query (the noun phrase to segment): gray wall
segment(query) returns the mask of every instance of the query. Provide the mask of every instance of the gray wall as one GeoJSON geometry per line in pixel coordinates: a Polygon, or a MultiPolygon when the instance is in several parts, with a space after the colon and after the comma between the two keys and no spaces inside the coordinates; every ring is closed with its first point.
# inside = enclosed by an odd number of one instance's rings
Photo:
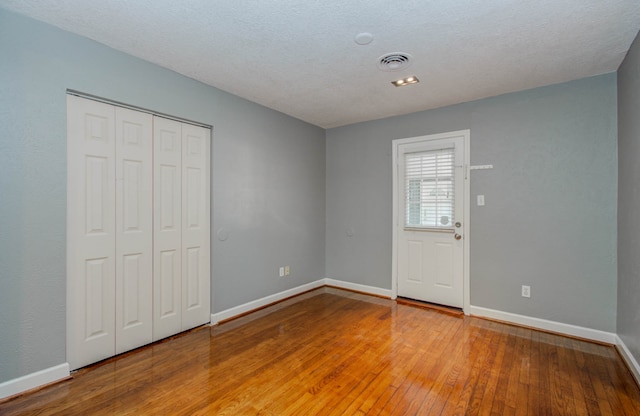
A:
{"type": "MultiPolygon", "coordinates": [[[[391,139],[470,128],[472,164],[494,164],[494,170],[472,172],[471,193],[486,195],[487,206],[471,208],[471,300],[474,305],[613,332],[616,328],[616,225],[617,173],[616,74],[610,74],[430,111],[329,130],[325,131],[45,24],[0,10],[0,213],[0,383],[65,362],[66,208],[66,118],[65,89],[70,88],[213,125],[212,168],[212,310],[216,312],[325,277],[389,289],[391,284],[391,139]],[[292,278],[278,279],[277,267],[291,264],[292,278]],[[532,298],[527,300],[519,296],[521,284],[531,284],[532,298]],[[218,232],[229,234],[225,242],[217,238],[218,232]],[[350,227],[356,234],[347,236],[350,227]]],[[[640,202],[633,197],[635,179],[640,173],[630,160],[640,152],[634,141],[640,128],[632,113],[638,101],[638,46],[634,47],[620,73],[621,186],[630,196],[620,199],[621,221],[620,241],[621,249],[618,323],[621,335],[638,358],[640,347],[637,309],[639,289],[636,260],[634,209],[640,202]]]]}
{"type": "Polygon", "coordinates": [[[69,88],[213,125],[212,168],[212,256],[213,268],[212,303],[215,312],[313,281],[324,277],[325,207],[325,131],[318,128],[204,85],[172,72],[39,22],[0,10],[0,233],[0,383],[65,362],[66,232],[66,111],[65,90],[69,88]],[[291,264],[292,276],[288,279],[278,278],[278,266],[291,264]],[[223,243],[215,237],[221,227],[230,235],[223,243]]]}
{"type": "Polygon", "coordinates": [[[410,137],[463,129],[471,129],[471,165],[494,164],[494,170],[473,171],[471,181],[472,202],[477,194],[485,194],[487,206],[479,207],[472,203],[470,252],[471,305],[483,307],[611,332],[616,331],[616,223],[617,169],[616,74],[600,76],[419,113],[332,129],[327,132],[327,204],[326,265],[327,277],[387,289],[391,288],[392,226],[392,139],[410,137]],[[524,283],[531,286],[531,299],[521,298],[519,289],[524,283]],[[346,232],[350,227],[356,232],[350,238],[346,232]]]}
{"type": "Polygon", "coordinates": [[[619,156],[618,235],[618,293],[617,326],[618,333],[637,361],[640,361],[640,217],[640,120],[639,112],[640,106],[640,37],[637,37],[618,72],[618,107],[619,135],[618,148],[619,156]]]}

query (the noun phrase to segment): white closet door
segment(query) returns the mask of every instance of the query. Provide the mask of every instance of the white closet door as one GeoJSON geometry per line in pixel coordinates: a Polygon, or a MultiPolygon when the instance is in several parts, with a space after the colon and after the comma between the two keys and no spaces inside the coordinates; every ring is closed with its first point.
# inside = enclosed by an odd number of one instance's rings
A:
{"type": "Polygon", "coordinates": [[[152,314],[153,300],[152,289],[153,225],[152,216],[153,208],[152,191],[153,187],[152,142],[153,115],[116,107],[116,281],[116,354],[121,353],[152,342],[153,319],[152,314]]]}
{"type": "Polygon", "coordinates": [[[67,283],[67,358],[73,370],[210,321],[210,130],[95,101],[68,95],[67,99],[68,123],[67,151],[68,155],[67,198],[67,283]]]}
{"type": "Polygon", "coordinates": [[[182,123],[154,116],[154,278],[153,290],[154,300],[154,310],[153,339],[158,340],[177,333],[181,331],[181,276],[182,266],[181,255],[182,247],[181,243],[182,213],[181,191],[182,183],[182,123]]]}
{"type": "Polygon", "coordinates": [[[115,144],[114,124],[115,112],[112,106],[67,95],[68,126],[67,147],[68,158],[67,199],[67,271],[68,275],[67,296],[67,313],[68,329],[67,356],[72,370],[114,355],[115,347],[115,180],[114,172],[115,144]]]}
{"type": "Polygon", "coordinates": [[[209,173],[210,129],[187,124],[183,124],[182,129],[183,142],[182,163],[182,277],[182,330],[189,329],[210,321],[210,209],[210,177],[209,173]]]}

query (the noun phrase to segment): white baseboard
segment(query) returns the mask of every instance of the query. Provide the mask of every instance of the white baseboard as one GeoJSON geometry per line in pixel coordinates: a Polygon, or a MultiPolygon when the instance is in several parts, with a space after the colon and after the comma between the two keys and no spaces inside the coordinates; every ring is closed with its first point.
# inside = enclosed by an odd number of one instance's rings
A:
{"type": "Polygon", "coordinates": [[[480,317],[484,317],[534,328],[586,339],[601,342],[608,343],[613,345],[617,344],[617,335],[613,333],[552,321],[521,315],[475,306],[470,306],[469,311],[470,315],[480,317]]]}
{"type": "Polygon", "coordinates": [[[383,289],[371,286],[337,280],[326,278],[324,281],[326,285],[337,287],[339,288],[351,290],[368,294],[380,296],[389,298],[393,298],[392,290],[387,289],[383,289]]]}
{"type": "Polygon", "coordinates": [[[70,375],[70,368],[68,363],[64,363],[59,365],[4,382],[0,384],[0,399],[2,399],[54,382],[65,378],[70,375]]]}
{"type": "Polygon", "coordinates": [[[640,383],[640,366],[639,364],[619,335],[616,335],[616,345],[620,353],[636,380],[639,385],[640,383]]]}
{"type": "Polygon", "coordinates": [[[219,312],[211,314],[211,324],[214,325],[221,321],[235,317],[252,311],[302,293],[321,287],[325,285],[325,279],[320,279],[320,280],[278,293],[259,299],[247,303],[219,312]]]}
{"type": "Polygon", "coordinates": [[[392,291],[375,287],[348,282],[325,278],[291,289],[243,304],[211,315],[211,324],[214,325],[221,321],[229,319],[252,311],[299,294],[327,285],[374,295],[385,297],[392,298],[392,291]]]}

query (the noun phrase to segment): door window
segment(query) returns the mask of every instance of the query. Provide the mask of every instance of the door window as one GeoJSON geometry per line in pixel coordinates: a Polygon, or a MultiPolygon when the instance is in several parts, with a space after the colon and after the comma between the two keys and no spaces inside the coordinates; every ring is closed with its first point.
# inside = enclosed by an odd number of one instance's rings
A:
{"type": "Polygon", "coordinates": [[[454,180],[455,162],[454,147],[442,149],[425,151],[405,154],[405,226],[412,228],[449,228],[453,226],[455,209],[454,202],[454,180]]]}

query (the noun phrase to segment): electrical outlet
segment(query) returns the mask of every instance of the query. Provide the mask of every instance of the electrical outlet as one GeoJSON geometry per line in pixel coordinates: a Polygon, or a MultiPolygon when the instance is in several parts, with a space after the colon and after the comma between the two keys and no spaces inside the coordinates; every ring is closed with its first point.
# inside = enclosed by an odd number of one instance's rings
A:
{"type": "Polygon", "coordinates": [[[284,277],[285,275],[285,269],[284,267],[280,267],[279,270],[279,275],[280,277],[284,277]]]}
{"type": "Polygon", "coordinates": [[[289,276],[290,274],[290,266],[286,265],[288,266],[285,266],[285,276],[289,276]]]}
{"type": "Polygon", "coordinates": [[[524,285],[522,285],[521,293],[522,297],[529,298],[530,298],[531,295],[530,290],[530,286],[524,285]]]}

